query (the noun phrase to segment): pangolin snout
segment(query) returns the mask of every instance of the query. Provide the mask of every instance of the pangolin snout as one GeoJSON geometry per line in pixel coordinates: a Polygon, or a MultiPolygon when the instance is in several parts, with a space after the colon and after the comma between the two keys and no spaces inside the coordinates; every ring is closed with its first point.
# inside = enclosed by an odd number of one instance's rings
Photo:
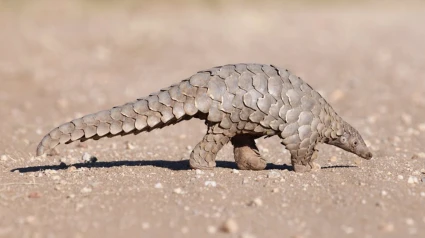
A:
{"type": "Polygon", "coordinates": [[[368,152],[366,153],[361,157],[367,160],[370,160],[373,156],[374,155],[370,152],[368,152]]]}

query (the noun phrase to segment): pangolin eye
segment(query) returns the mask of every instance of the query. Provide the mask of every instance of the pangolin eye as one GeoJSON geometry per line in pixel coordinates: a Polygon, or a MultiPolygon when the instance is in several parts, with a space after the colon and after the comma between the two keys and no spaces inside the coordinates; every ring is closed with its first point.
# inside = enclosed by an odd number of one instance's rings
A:
{"type": "Polygon", "coordinates": [[[356,146],[358,145],[358,141],[354,141],[353,145],[354,143],[354,146],[356,146]]]}

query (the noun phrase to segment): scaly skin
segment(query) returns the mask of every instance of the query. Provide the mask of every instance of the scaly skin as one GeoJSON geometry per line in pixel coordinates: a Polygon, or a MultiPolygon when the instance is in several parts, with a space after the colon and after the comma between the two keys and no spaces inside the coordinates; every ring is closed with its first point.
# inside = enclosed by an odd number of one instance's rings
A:
{"type": "Polygon", "coordinates": [[[190,156],[190,164],[191,168],[208,169],[215,167],[215,158],[219,150],[230,140],[234,146],[235,161],[240,169],[260,170],[266,168],[266,161],[260,156],[254,140],[263,136],[280,136],[282,143],[291,152],[291,162],[296,172],[305,172],[321,167],[313,162],[317,155],[316,144],[327,143],[336,146],[369,160],[372,156],[359,133],[339,116],[318,92],[298,77],[285,70],[271,65],[249,64],[237,64],[217,67],[199,72],[191,77],[151,95],[112,109],[88,115],[64,124],[54,129],[42,139],[37,149],[38,156],[60,144],[112,136],[149,131],[194,118],[205,120],[208,130],[202,141],[197,144],[190,156]]]}

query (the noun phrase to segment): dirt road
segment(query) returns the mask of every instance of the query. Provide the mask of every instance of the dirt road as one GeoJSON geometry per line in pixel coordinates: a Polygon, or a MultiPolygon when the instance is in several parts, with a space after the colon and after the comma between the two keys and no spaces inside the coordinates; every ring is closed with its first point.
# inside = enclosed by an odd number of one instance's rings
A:
{"type": "Polygon", "coordinates": [[[0,237],[321,237],[425,237],[425,29],[425,5],[408,1],[383,5],[376,3],[340,4],[322,3],[294,5],[279,3],[162,3],[114,3],[66,1],[39,1],[33,5],[0,0],[0,237]],[[55,126],[79,116],[123,104],[175,83],[200,70],[223,64],[240,62],[269,63],[290,69],[318,90],[333,106],[338,113],[360,131],[376,156],[369,162],[331,146],[321,145],[318,161],[323,168],[318,172],[301,174],[292,171],[288,154],[277,138],[259,139],[260,152],[270,163],[265,171],[238,171],[233,161],[232,148],[228,144],[218,156],[218,167],[210,171],[189,170],[187,161],[190,151],[202,137],[206,129],[201,121],[194,120],[148,133],[60,146],[58,155],[35,158],[35,149],[42,136],[55,126]],[[96,156],[98,161],[92,164],[81,161],[84,152],[96,156]]]}

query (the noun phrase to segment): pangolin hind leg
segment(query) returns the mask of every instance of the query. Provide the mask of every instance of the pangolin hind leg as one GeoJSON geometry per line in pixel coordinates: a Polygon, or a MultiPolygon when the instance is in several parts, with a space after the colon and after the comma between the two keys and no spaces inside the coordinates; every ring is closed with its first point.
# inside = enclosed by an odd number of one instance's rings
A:
{"type": "Polygon", "coordinates": [[[217,124],[208,127],[207,134],[203,138],[196,146],[191,153],[189,162],[191,168],[196,169],[213,169],[216,165],[215,159],[218,152],[224,145],[230,141],[231,137],[228,133],[223,133],[223,130],[217,124]]]}
{"type": "Polygon", "coordinates": [[[255,142],[255,137],[250,135],[240,134],[242,135],[237,135],[232,138],[231,141],[234,147],[234,157],[236,162],[239,169],[246,170],[264,170],[267,164],[266,160],[262,158],[259,152],[255,142]]]}

